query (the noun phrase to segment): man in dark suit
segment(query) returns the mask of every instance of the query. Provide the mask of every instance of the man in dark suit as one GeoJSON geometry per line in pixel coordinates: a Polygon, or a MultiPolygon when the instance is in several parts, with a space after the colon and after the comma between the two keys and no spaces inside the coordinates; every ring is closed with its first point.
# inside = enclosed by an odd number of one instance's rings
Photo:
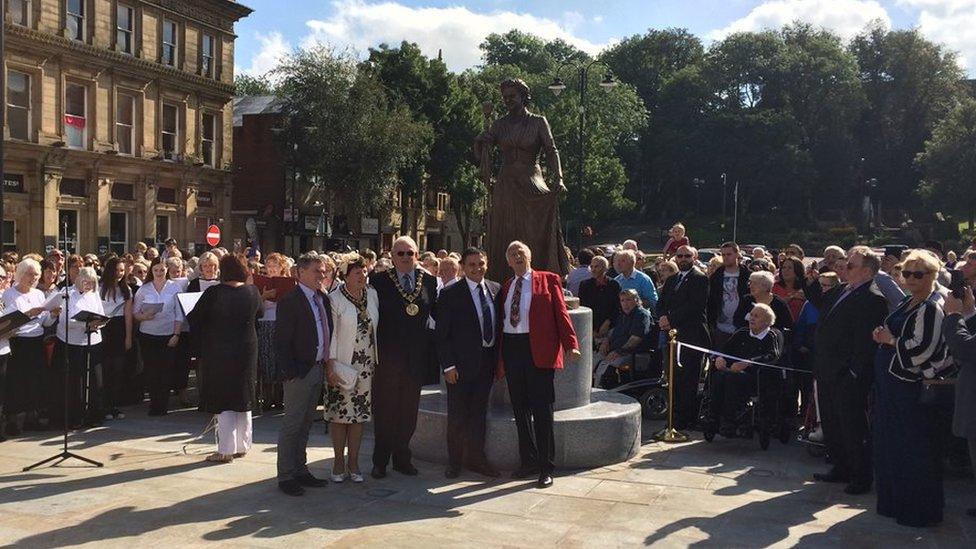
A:
{"type": "Polygon", "coordinates": [[[418,473],[411,461],[410,442],[416,427],[421,388],[427,371],[433,361],[433,338],[428,331],[428,320],[435,317],[435,304],[437,293],[436,278],[417,267],[418,249],[412,238],[405,236],[397,239],[392,246],[394,269],[372,275],[369,281],[378,294],[380,318],[377,334],[378,361],[372,383],[375,444],[374,448],[372,476],[378,479],[386,476],[386,469],[392,457],[393,469],[403,474],[412,476],[418,473]]]}
{"type": "Polygon", "coordinates": [[[276,362],[285,379],[283,386],[285,414],[279,433],[278,442],[277,476],[280,489],[288,495],[299,496],[304,493],[304,487],[324,487],[327,481],[313,477],[308,468],[306,450],[310,430],[322,392],[324,376],[324,363],[329,354],[329,346],[333,329],[330,299],[320,289],[328,273],[321,256],[305,253],[297,261],[299,281],[298,290],[289,293],[278,301],[276,315],[275,345],[276,362]]]}
{"type": "Polygon", "coordinates": [[[436,334],[437,352],[448,390],[448,426],[447,437],[449,464],[444,476],[454,479],[459,475],[462,463],[471,470],[489,477],[496,477],[500,474],[488,464],[484,451],[487,403],[495,372],[497,333],[497,304],[493,301],[499,293],[500,284],[484,279],[487,268],[487,256],[479,248],[469,248],[462,253],[461,266],[465,278],[441,290],[438,300],[436,334]]]}
{"type": "Polygon", "coordinates": [[[813,475],[818,482],[848,482],[845,493],[862,494],[870,490],[872,478],[868,441],[869,430],[866,413],[867,400],[873,378],[873,363],[877,348],[872,336],[873,329],[882,324],[887,315],[887,302],[872,282],[880,267],[880,258],[865,246],[857,246],[848,251],[845,274],[846,284],[839,285],[822,295],[817,284],[811,284],[808,299],[820,309],[820,317],[815,336],[816,351],[814,370],[817,385],[822,427],[828,451],[833,461],[833,467],[829,473],[813,475]]]}
{"type": "Polygon", "coordinates": [[[571,361],[580,357],[579,344],[566,307],[560,276],[554,273],[531,270],[531,250],[523,242],[515,241],[507,247],[506,258],[515,276],[505,283],[498,298],[502,311],[499,315],[502,324],[498,329],[502,336],[499,365],[499,375],[506,375],[518,433],[521,467],[512,474],[513,478],[525,478],[538,475],[538,487],[546,488],[552,485],[555,447],[553,429],[554,371],[563,368],[563,352],[570,353],[571,361]]]}
{"type": "MultiPolygon", "coordinates": [[[[698,346],[707,346],[709,342],[706,313],[709,285],[708,277],[694,266],[698,254],[696,248],[686,245],[678,248],[674,256],[679,272],[668,279],[663,288],[657,306],[657,312],[660,327],[665,333],[676,328],[678,341],[698,346]]],[[[677,429],[686,429],[696,424],[698,413],[697,391],[701,373],[702,353],[686,349],[681,352],[681,367],[675,369],[673,410],[675,415],[675,425],[677,429]]]]}

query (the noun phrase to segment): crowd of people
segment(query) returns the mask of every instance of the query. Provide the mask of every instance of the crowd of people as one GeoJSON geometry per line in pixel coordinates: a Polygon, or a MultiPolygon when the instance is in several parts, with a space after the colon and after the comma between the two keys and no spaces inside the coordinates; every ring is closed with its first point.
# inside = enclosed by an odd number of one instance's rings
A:
{"type": "Polygon", "coordinates": [[[846,494],[858,495],[876,489],[878,513],[909,526],[932,526],[943,519],[942,473],[944,463],[967,453],[976,462],[973,366],[976,348],[976,238],[964,253],[944,252],[941,243],[931,241],[918,248],[896,245],[880,248],[827,246],[821,259],[806,258],[802,247],[792,244],[775,253],[758,246],[745,251],[735,242],[725,242],[711,259],[703,262],[680,225],[674,226],[668,245],[658,254],[642,253],[631,240],[618,247],[593,247],[577,252],[577,265],[589,264],[589,274],[579,267],[569,274],[582,305],[592,308],[596,344],[594,385],[606,387],[621,383],[648,350],[664,351],[665,333],[673,329],[684,348],[673,380],[675,427],[730,437],[743,436],[742,409],[763,383],[779,387],[770,397],[780,420],[791,429],[806,430],[805,439],[825,445],[831,470],[814,476],[816,481],[844,483],[846,494]],[[653,283],[651,290],[642,290],[633,269],[638,269],[653,283]]]}
{"type": "Polygon", "coordinates": [[[410,449],[422,386],[446,381],[448,395],[447,478],[456,478],[463,467],[491,478],[500,474],[485,458],[486,408],[494,378],[506,376],[518,433],[520,464],[514,478],[536,477],[541,488],[552,485],[554,372],[582,354],[565,302],[571,294],[592,311],[594,387],[611,387],[632,374],[639,357],[647,355],[659,373],[669,331],[685,346],[673,381],[675,426],[733,437],[742,433],[738,413],[763,377],[780,365],[798,374],[779,376],[778,411],[784,421],[826,447],[832,468],[814,479],[845,484],[847,494],[877,493],[879,513],[911,526],[937,525],[943,518],[942,465],[948,453],[963,451],[976,458],[976,303],[976,244],[957,257],[933,241],[920,248],[828,246],[815,261],[796,243],[777,252],[726,242],[705,262],[679,223],[660,252],[644,253],[635,241],[579,249],[567,276],[532,269],[532,249],[515,240],[505,253],[512,276],[506,281],[487,281],[487,255],[481,250],[421,252],[412,238],[400,237],[388,252],[306,253],[299,257],[219,248],[185,259],[172,238],[159,250],[141,244],[125,255],[4,254],[0,279],[4,319],[22,318],[14,329],[0,324],[0,439],[33,430],[87,426],[125,419],[122,409],[148,398],[149,416],[167,415],[173,397],[186,406],[192,370],[201,410],[217,416],[218,448],[206,460],[223,464],[246,456],[251,446],[252,410],[283,409],[276,474],[281,491],[296,496],[328,482],[365,482],[359,459],[365,424],[372,423],[375,435],[371,477],[385,478],[388,469],[416,476],[410,449]],[[336,455],[328,480],[314,477],[307,466],[306,445],[321,405],[336,455]],[[944,388],[955,384],[954,399],[944,388]]]}

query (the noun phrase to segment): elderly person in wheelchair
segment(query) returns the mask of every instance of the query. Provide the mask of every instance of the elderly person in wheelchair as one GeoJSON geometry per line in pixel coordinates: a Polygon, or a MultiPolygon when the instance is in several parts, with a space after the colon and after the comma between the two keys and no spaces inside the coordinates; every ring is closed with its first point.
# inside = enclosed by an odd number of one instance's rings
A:
{"type": "MultiPolygon", "coordinates": [[[[749,398],[756,394],[758,383],[775,380],[775,375],[764,375],[760,367],[745,361],[738,361],[719,356],[714,359],[708,378],[709,399],[705,412],[705,432],[718,433],[725,437],[737,437],[739,415],[749,398]]],[[[784,353],[784,335],[779,329],[772,327],[776,322],[776,314],[769,305],[757,302],[747,316],[749,326],[737,330],[720,350],[723,354],[759,363],[776,364],[784,353]]]]}
{"type": "Polygon", "coordinates": [[[637,291],[633,289],[627,289],[619,292],[620,313],[607,339],[601,343],[594,357],[594,386],[605,388],[604,380],[628,370],[633,366],[634,354],[649,350],[652,343],[650,335],[652,320],[650,311],[643,307],[637,291]]]}

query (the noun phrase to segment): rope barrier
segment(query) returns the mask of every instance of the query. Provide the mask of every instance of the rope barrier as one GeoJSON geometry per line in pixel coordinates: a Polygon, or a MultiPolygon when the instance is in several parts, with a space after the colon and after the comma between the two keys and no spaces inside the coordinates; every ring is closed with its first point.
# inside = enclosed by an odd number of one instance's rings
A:
{"type": "Polygon", "coordinates": [[[216,439],[217,433],[216,428],[218,415],[213,415],[203,431],[193,438],[190,439],[183,443],[182,448],[182,453],[185,455],[189,455],[186,448],[191,444],[202,439],[209,431],[214,431],[216,439]]]}
{"type": "Polygon", "coordinates": [[[808,370],[804,370],[788,367],[763,363],[744,358],[731,355],[705,348],[680,342],[677,342],[678,350],[677,362],[680,368],[681,362],[681,352],[682,348],[686,348],[702,352],[714,356],[722,357],[737,362],[742,362],[754,365],[763,368],[769,368],[783,371],[787,371],[808,374],[813,374],[808,370]]]}

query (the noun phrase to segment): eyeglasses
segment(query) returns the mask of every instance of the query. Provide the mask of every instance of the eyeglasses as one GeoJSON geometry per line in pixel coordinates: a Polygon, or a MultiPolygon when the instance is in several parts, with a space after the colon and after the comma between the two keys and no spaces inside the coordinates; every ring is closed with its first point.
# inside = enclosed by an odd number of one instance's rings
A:
{"type": "Polygon", "coordinates": [[[691,254],[677,254],[673,257],[680,258],[691,258],[694,256],[691,254]]]}
{"type": "Polygon", "coordinates": [[[906,280],[913,277],[920,280],[926,277],[930,273],[926,271],[912,271],[902,270],[902,274],[906,280]]]}
{"type": "Polygon", "coordinates": [[[403,251],[399,251],[395,252],[398,257],[404,257],[402,256],[413,257],[415,254],[415,252],[411,250],[403,251]]]}

